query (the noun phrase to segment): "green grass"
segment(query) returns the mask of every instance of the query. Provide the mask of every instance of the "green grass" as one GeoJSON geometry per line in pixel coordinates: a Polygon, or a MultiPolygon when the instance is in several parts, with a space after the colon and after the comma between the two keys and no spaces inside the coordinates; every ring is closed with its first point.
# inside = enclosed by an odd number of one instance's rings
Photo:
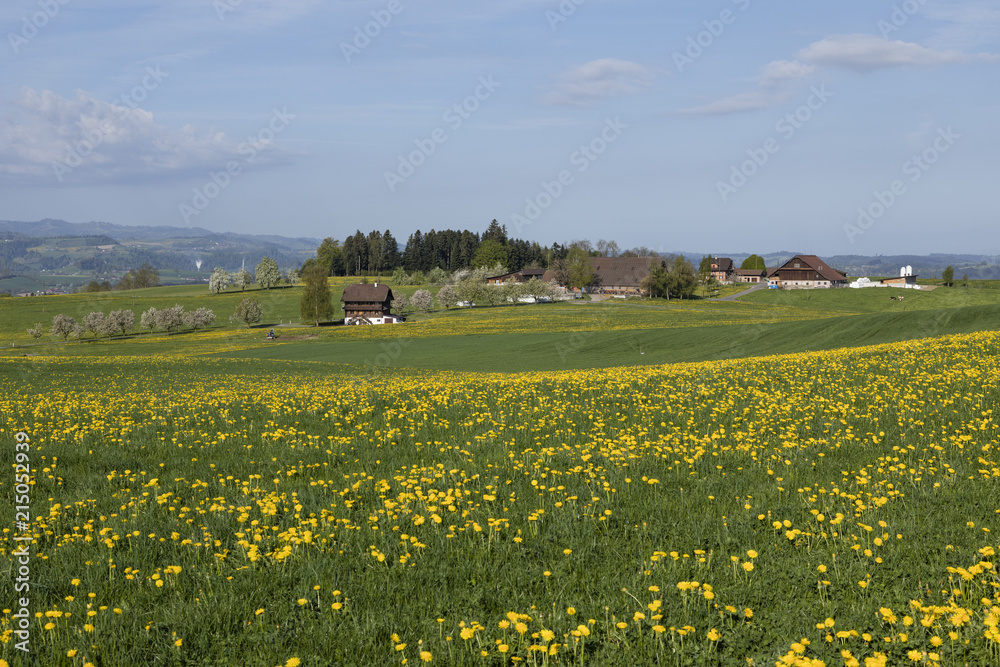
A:
{"type": "Polygon", "coordinates": [[[815,290],[776,290],[762,289],[739,299],[751,303],[793,305],[797,307],[810,308],[826,311],[853,312],[893,312],[898,311],[915,309],[930,310],[979,305],[992,305],[1000,307],[1000,290],[984,288],[938,288],[930,291],[893,288],[837,289],[815,290]],[[893,301],[891,297],[904,297],[903,302],[893,301]]]}
{"type": "MultiPolygon", "coordinates": [[[[670,367],[502,377],[409,371],[375,378],[301,361],[111,357],[125,348],[103,343],[109,357],[46,359],[36,365],[0,359],[0,434],[9,468],[12,434],[23,427],[32,435],[34,529],[31,612],[62,611],[32,625],[33,664],[114,667],[142,664],[275,666],[297,656],[306,664],[421,664],[417,651],[430,650],[434,664],[506,666],[544,662],[526,647],[547,642],[537,634],[550,628],[561,648],[548,665],[722,665],[773,664],[803,637],[809,639],[808,655],[838,666],[845,648],[862,660],[883,651],[894,666],[942,635],[942,664],[998,664],[984,633],[981,597],[995,598],[992,571],[965,581],[947,568],[970,568],[984,558],[977,550],[997,543],[1000,430],[992,414],[1000,395],[1000,336],[973,336],[854,351],[670,367]],[[910,600],[924,607],[952,602],[972,610],[972,620],[960,628],[940,614],[924,627],[910,600]],[[825,640],[825,618],[872,639],[825,640]],[[512,611],[530,618],[526,635],[501,625],[512,611]],[[894,625],[879,619],[883,606],[900,617],[894,625]],[[590,630],[582,642],[570,634],[582,624],[590,630]],[[460,632],[475,622],[474,638],[463,641],[460,632]],[[246,555],[250,543],[260,545],[261,559],[246,555]],[[695,581],[699,587],[683,594],[677,584],[695,581]]],[[[847,317],[839,322],[894,317],[885,330],[920,314],[847,317]]],[[[16,667],[32,664],[4,643],[0,655],[16,667]]],[[[13,608],[12,577],[0,577],[0,599],[13,608]]],[[[975,307],[953,315],[967,324],[985,323],[975,307]]],[[[0,498],[11,498],[11,475],[0,477],[0,498]]],[[[3,503],[0,521],[11,526],[13,502],[3,503]]],[[[0,544],[10,554],[11,533],[2,533],[0,544]]]]}
{"type": "Polygon", "coordinates": [[[957,333],[1000,329],[1000,307],[972,306],[950,309],[901,311],[782,323],[625,330],[474,335],[428,338],[407,336],[407,324],[394,329],[395,337],[378,340],[323,340],[282,343],[223,355],[235,358],[321,362],[370,366],[480,372],[520,372],[653,365],[815,351],[894,342],[957,333]]]}

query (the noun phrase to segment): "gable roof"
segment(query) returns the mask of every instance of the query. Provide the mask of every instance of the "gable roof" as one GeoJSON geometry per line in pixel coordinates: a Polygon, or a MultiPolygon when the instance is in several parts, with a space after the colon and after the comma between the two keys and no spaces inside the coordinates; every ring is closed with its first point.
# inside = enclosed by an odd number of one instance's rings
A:
{"type": "Polygon", "coordinates": [[[353,284],[345,286],[341,301],[345,302],[375,302],[382,303],[393,298],[392,292],[388,286],[384,284],[353,284]]]}
{"type": "Polygon", "coordinates": [[[724,257],[713,257],[711,261],[713,266],[714,266],[713,271],[729,272],[735,269],[734,261],[730,258],[724,257]]]}
{"type": "Polygon", "coordinates": [[[597,276],[596,284],[611,286],[640,287],[643,279],[650,274],[654,259],[650,257],[591,257],[591,267],[597,276]]]}
{"type": "Polygon", "coordinates": [[[794,261],[798,260],[817,273],[824,279],[833,282],[846,281],[847,277],[844,273],[832,267],[824,260],[814,255],[797,255],[791,259],[774,272],[777,273],[786,268],[791,268],[794,261]]]}

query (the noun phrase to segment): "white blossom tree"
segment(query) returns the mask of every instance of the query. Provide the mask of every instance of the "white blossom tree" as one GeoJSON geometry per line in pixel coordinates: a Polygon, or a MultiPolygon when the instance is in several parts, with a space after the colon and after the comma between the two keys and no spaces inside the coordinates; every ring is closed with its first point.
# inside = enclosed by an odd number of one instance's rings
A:
{"type": "Polygon", "coordinates": [[[260,322],[263,316],[263,310],[258,300],[247,297],[241,300],[235,309],[233,314],[230,318],[231,321],[240,321],[245,323],[248,329],[253,324],[260,322]]]}
{"type": "Polygon", "coordinates": [[[204,308],[199,308],[196,310],[183,313],[182,319],[184,324],[195,330],[199,328],[210,326],[215,320],[215,316],[212,310],[204,308]]]}
{"type": "Polygon", "coordinates": [[[156,312],[155,317],[155,321],[157,328],[169,332],[173,329],[179,327],[183,322],[183,307],[180,305],[175,305],[174,307],[161,309],[156,312]]]}
{"type": "Polygon", "coordinates": [[[140,327],[148,329],[152,332],[156,327],[156,318],[157,310],[154,306],[147,310],[148,311],[143,312],[140,318],[140,327]]]}
{"type": "Polygon", "coordinates": [[[265,256],[261,260],[256,267],[255,274],[255,279],[257,284],[266,289],[278,284],[281,278],[281,273],[275,260],[265,256]]]}
{"type": "Polygon", "coordinates": [[[433,306],[433,298],[430,292],[424,289],[419,289],[413,295],[410,301],[413,307],[414,307],[422,312],[426,312],[433,306]]]}
{"type": "Polygon", "coordinates": [[[211,275],[209,282],[209,286],[211,294],[217,294],[225,290],[228,285],[232,282],[232,277],[223,267],[216,267],[211,275]]]}
{"type": "Polygon", "coordinates": [[[37,323],[31,328],[27,329],[27,333],[31,336],[37,341],[43,334],[44,328],[42,323],[37,323]]]}
{"type": "Polygon", "coordinates": [[[249,272],[242,268],[235,273],[232,279],[234,285],[238,286],[244,292],[245,288],[253,282],[253,278],[249,272]]]}
{"type": "Polygon", "coordinates": [[[82,323],[85,329],[86,330],[91,332],[95,338],[104,333],[106,328],[105,322],[106,318],[103,312],[94,311],[84,317],[82,323]]]}
{"type": "Polygon", "coordinates": [[[58,314],[53,317],[52,325],[50,331],[50,335],[54,337],[62,337],[64,342],[72,332],[76,323],[75,319],[64,314],[58,314]]]}
{"type": "Polygon", "coordinates": [[[122,336],[129,330],[133,330],[135,323],[135,314],[130,310],[117,310],[109,313],[106,318],[105,323],[106,332],[110,335],[114,332],[120,332],[122,336]]]}
{"type": "Polygon", "coordinates": [[[456,305],[457,301],[457,294],[452,286],[446,284],[440,288],[437,295],[438,307],[448,309],[456,305]]]}

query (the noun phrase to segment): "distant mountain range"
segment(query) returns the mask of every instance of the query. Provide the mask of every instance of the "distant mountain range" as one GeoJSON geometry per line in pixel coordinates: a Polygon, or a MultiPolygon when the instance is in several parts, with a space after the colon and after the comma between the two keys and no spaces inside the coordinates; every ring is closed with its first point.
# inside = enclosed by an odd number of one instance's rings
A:
{"type": "Polygon", "coordinates": [[[0,220],[0,230],[33,237],[48,238],[63,236],[81,236],[100,235],[113,237],[120,242],[133,240],[148,241],[188,238],[209,238],[215,240],[243,240],[254,245],[268,244],[289,249],[307,249],[314,251],[322,240],[311,238],[292,238],[276,235],[261,235],[241,234],[229,232],[221,233],[197,227],[151,226],[132,226],[96,221],[81,223],[73,223],[55,219],[45,219],[35,222],[9,221],[0,220]]]}
{"type": "Polygon", "coordinates": [[[115,281],[129,270],[148,263],[160,271],[164,283],[204,281],[216,266],[232,270],[245,266],[252,271],[263,256],[273,258],[282,268],[299,267],[305,259],[315,255],[320,239],[214,232],[198,227],[130,226],[101,222],[72,223],[61,220],[47,219],[35,222],[0,221],[0,291],[30,290],[39,285],[73,286],[93,279],[115,281]]]}
{"type": "MultiPolygon", "coordinates": [[[[34,222],[0,221],[0,291],[12,288],[4,282],[17,278],[19,289],[26,281],[52,283],[78,284],[94,278],[113,281],[129,270],[146,262],[165,273],[165,281],[203,281],[216,265],[233,271],[243,266],[252,270],[263,256],[271,257],[283,268],[296,267],[314,254],[321,241],[317,238],[214,232],[200,227],[132,226],[96,221],[76,224],[53,218],[34,222]]],[[[917,276],[936,279],[947,266],[953,267],[956,280],[965,275],[975,279],[1000,279],[1000,256],[974,254],[931,254],[926,256],[910,255],[874,256],[852,255],[823,256],[828,263],[852,276],[886,277],[898,275],[900,267],[912,266],[917,276]]],[[[789,251],[762,254],[768,267],[778,266],[798,253],[789,251]]],[[[739,265],[750,253],[714,254],[730,257],[739,265]]],[[[696,264],[705,253],[684,253],[696,264]]]]}

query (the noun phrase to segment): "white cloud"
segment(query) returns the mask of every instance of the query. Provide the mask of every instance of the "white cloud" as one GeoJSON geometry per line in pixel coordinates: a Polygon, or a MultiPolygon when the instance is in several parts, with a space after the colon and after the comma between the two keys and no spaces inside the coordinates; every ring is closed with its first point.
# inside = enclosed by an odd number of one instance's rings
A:
{"type": "Polygon", "coordinates": [[[888,40],[880,36],[867,34],[831,35],[811,44],[797,53],[794,61],[773,61],[762,69],[756,90],[737,94],[702,106],[681,110],[681,113],[700,115],[727,114],[768,108],[788,100],[794,93],[794,86],[823,67],[840,67],[859,72],[869,72],[887,68],[913,66],[931,66],[1000,60],[1000,54],[968,54],[958,51],[938,51],[913,43],[888,40]]]}
{"type": "Polygon", "coordinates": [[[133,109],[97,100],[84,91],[78,90],[74,99],[66,99],[50,91],[23,88],[18,98],[0,106],[4,113],[0,120],[0,173],[31,179],[55,180],[61,173],[69,182],[117,182],[173,175],[184,176],[222,168],[229,160],[237,160],[244,164],[252,153],[254,166],[286,161],[289,155],[268,142],[240,146],[220,132],[200,132],[190,125],[175,129],[156,124],[152,113],[137,107],[133,109]]]}
{"type": "Polygon", "coordinates": [[[545,104],[564,106],[588,106],[600,101],[614,97],[634,94],[649,86],[654,72],[636,63],[614,59],[600,59],[589,62],[565,72],[558,77],[558,82],[548,87],[547,91],[541,98],[545,104]]]}
{"type": "Polygon", "coordinates": [[[954,1],[941,0],[924,6],[920,13],[932,20],[945,22],[948,24],[936,30],[935,34],[927,43],[932,46],[941,49],[971,49],[987,43],[994,43],[1000,35],[1000,11],[995,0],[984,0],[972,1],[968,0],[954,1]]]}
{"type": "Polygon", "coordinates": [[[802,79],[816,72],[816,67],[796,61],[782,61],[772,61],[760,71],[757,90],[737,94],[702,106],[681,110],[681,113],[697,115],[721,115],[768,108],[785,101],[790,98],[794,91],[794,86],[802,79]]]}
{"type": "Polygon", "coordinates": [[[877,35],[863,34],[852,34],[848,35],[834,35],[813,43],[796,54],[801,59],[818,64],[845,68],[861,72],[867,72],[886,68],[912,66],[931,66],[972,62],[998,60],[1000,56],[989,54],[966,54],[959,51],[936,51],[917,44],[900,41],[890,41],[877,35]]]}

